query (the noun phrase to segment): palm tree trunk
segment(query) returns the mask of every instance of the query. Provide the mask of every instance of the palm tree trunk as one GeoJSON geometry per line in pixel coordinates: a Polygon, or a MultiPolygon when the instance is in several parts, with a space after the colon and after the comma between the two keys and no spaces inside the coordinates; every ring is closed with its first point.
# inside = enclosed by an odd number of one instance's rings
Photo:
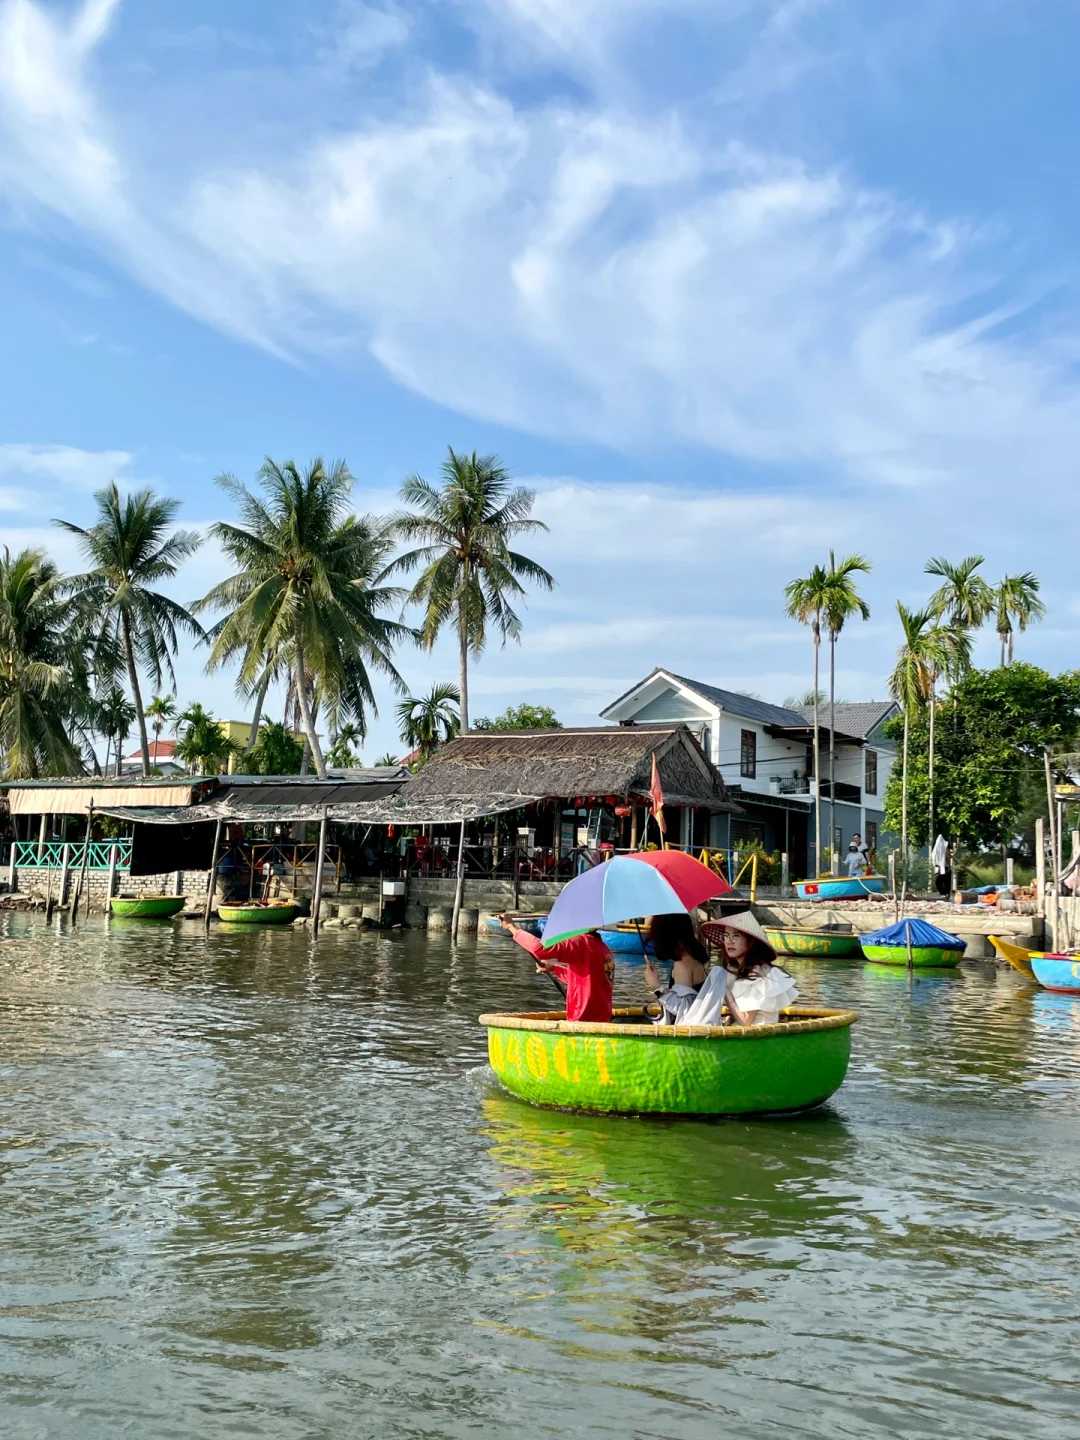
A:
{"type": "Polygon", "coordinates": [[[905,706],[904,719],[902,757],[902,802],[901,825],[901,870],[902,876],[901,895],[906,896],[908,864],[908,756],[909,722],[908,710],[905,706]]]}
{"type": "Polygon", "coordinates": [[[928,779],[928,836],[927,840],[928,860],[935,841],[934,828],[934,782],[935,736],[936,688],[936,676],[931,676],[929,703],[928,779]]]}
{"type": "Polygon", "coordinates": [[[830,629],[830,728],[829,751],[830,785],[830,806],[829,810],[830,822],[829,834],[830,838],[831,859],[830,870],[835,875],[839,874],[839,857],[836,841],[835,805],[836,801],[835,786],[835,651],[836,637],[834,632],[830,629]]]}
{"type": "Polygon", "coordinates": [[[303,641],[298,629],[295,638],[295,661],[297,698],[300,706],[304,729],[317,775],[320,780],[325,780],[327,776],[326,768],[316,732],[306,681],[303,641]]]}
{"type": "Polygon", "coordinates": [[[459,710],[461,722],[461,734],[467,734],[469,729],[468,696],[468,645],[464,617],[459,616],[458,628],[459,634],[459,685],[460,699],[459,710]]]}
{"type": "Polygon", "coordinates": [[[815,876],[821,873],[822,863],[821,828],[821,796],[818,693],[819,687],[819,663],[820,633],[816,622],[813,633],[813,761],[815,784],[815,876]]]}
{"type": "MultiPolygon", "coordinates": [[[[121,615],[122,633],[129,679],[139,727],[143,776],[148,778],[150,771],[149,746],[143,702],[139,685],[129,617],[125,610],[121,615]]],[[[120,758],[118,754],[118,774],[120,758]]]]}
{"type": "Polygon", "coordinates": [[[268,667],[257,689],[248,743],[245,748],[245,753],[249,753],[257,743],[259,726],[261,722],[262,712],[270,682],[270,672],[268,667]]]}

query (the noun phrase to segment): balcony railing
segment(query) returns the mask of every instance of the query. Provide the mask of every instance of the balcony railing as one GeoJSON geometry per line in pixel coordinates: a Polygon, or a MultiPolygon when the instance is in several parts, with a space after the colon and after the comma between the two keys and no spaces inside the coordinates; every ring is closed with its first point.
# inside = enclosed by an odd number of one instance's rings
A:
{"type": "MultiPolygon", "coordinates": [[[[85,842],[20,840],[15,842],[14,862],[16,867],[62,868],[66,849],[68,866],[72,869],[81,868],[83,864],[85,842]]],[[[117,871],[130,871],[132,839],[126,839],[91,841],[86,863],[89,870],[107,871],[111,864],[111,852],[115,845],[117,853],[117,871]]]]}

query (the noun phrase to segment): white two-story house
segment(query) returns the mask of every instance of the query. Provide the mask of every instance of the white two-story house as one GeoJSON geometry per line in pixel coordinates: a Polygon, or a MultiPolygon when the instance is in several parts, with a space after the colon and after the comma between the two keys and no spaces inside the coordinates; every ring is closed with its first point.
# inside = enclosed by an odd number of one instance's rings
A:
{"type": "MultiPolygon", "coordinates": [[[[719,846],[759,841],[767,850],[787,852],[792,875],[816,873],[814,803],[818,782],[813,773],[813,713],[778,705],[698,681],[658,668],[601,712],[604,720],[619,724],[678,721],[691,729],[743,813],[713,818],[712,844],[719,846]]],[[[858,832],[873,850],[881,843],[884,795],[896,751],[883,726],[898,710],[891,700],[836,705],[836,796],[829,796],[828,704],[819,707],[823,847],[832,842],[843,856],[852,835],[858,832]]]]}

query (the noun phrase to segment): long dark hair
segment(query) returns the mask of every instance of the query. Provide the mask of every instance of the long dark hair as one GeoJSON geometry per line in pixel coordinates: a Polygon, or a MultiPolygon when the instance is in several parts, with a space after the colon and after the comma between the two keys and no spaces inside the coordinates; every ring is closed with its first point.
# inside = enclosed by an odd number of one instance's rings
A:
{"type": "Polygon", "coordinates": [[[691,956],[703,966],[707,966],[709,962],[708,950],[699,938],[689,915],[684,913],[653,916],[648,927],[648,939],[652,944],[656,957],[665,962],[673,963],[680,958],[680,952],[691,956]]]}

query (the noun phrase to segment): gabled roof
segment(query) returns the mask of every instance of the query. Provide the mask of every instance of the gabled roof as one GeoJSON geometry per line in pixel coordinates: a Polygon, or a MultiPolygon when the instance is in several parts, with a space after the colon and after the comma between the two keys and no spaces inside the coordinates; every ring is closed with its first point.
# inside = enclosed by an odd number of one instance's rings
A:
{"type": "Polygon", "coordinates": [[[805,725],[805,717],[801,712],[767,702],[746,694],[730,691],[669,672],[663,672],[710,703],[739,716],[769,724],[788,727],[805,725]]]}
{"type": "MultiPolygon", "coordinates": [[[[864,739],[884,719],[899,708],[892,699],[862,702],[837,703],[835,709],[837,733],[864,739]]],[[[828,703],[823,707],[819,707],[819,719],[828,724],[828,703]]],[[[802,712],[804,719],[812,722],[812,710],[804,708],[802,712]]]]}
{"type": "MultiPolygon", "coordinates": [[[[171,760],[175,758],[177,744],[176,740],[167,740],[157,739],[149,743],[148,747],[149,757],[151,761],[164,759],[171,760]]],[[[129,761],[140,762],[142,757],[141,749],[138,749],[130,755],[124,758],[124,763],[129,761]]]]}

